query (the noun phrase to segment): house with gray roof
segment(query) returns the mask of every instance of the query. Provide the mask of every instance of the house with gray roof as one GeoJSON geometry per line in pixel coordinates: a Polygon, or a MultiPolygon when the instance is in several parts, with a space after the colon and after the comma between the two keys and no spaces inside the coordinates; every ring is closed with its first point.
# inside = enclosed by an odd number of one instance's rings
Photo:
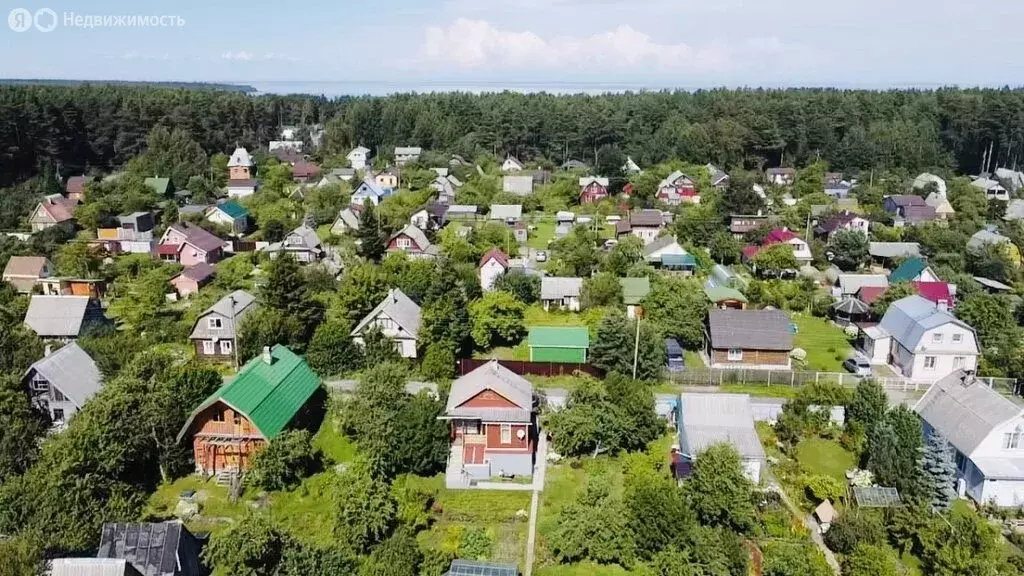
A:
{"type": "Polygon", "coordinates": [[[237,327],[257,305],[255,296],[243,290],[236,290],[223,298],[202,313],[195,322],[190,336],[197,358],[218,362],[234,363],[238,332],[237,327]]]}
{"type": "Polygon", "coordinates": [[[431,243],[424,232],[413,224],[409,224],[399,231],[393,234],[389,239],[387,243],[387,253],[404,252],[414,259],[435,258],[439,255],[439,247],[431,243]]]}
{"type": "Polygon", "coordinates": [[[389,290],[387,296],[368,314],[357,325],[350,334],[356,343],[363,345],[365,332],[373,328],[379,328],[383,335],[395,342],[396,348],[403,358],[417,358],[417,341],[421,318],[421,312],[420,307],[399,289],[395,288],[389,290]]]}
{"type": "Polygon", "coordinates": [[[208,573],[200,560],[201,545],[198,539],[179,521],[154,523],[107,523],[102,526],[100,545],[96,557],[100,559],[124,559],[143,576],[203,576],[208,573]]]}
{"type": "Polygon", "coordinates": [[[2,279],[13,286],[18,292],[27,294],[32,293],[35,287],[40,281],[53,275],[54,266],[45,256],[11,256],[3,271],[2,279]]]}
{"type": "Polygon", "coordinates": [[[903,259],[921,256],[920,245],[915,242],[869,242],[869,253],[871,257],[880,261],[891,263],[898,259],[903,259]]]}
{"type": "Polygon", "coordinates": [[[394,154],[396,163],[398,166],[402,166],[410,162],[414,162],[418,161],[422,153],[422,147],[404,146],[399,146],[394,149],[394,154]]]}
{"type": "Polygon", "coordinates": [[[468,488],[470,481],[500,476],[532,476],[534,464],[533,453],[536,445],[535,406],[532,383],[502,365],[496,360],[491,360],[452,382],[444,414],[439,418],[450,423],[452,442],[446,477],[446,485],[450,488],[468,488]]]}
{"type": "Polygon", "coordinates": [[[54,427],[63,428],[85,404],[90,399],[99,392],[102,386],[102,377],[97,366],[91,357],[75,342],[71,342],[52,353],[47,345],[47,353],[43,358],[32,364],[22,377],[22,387],[28,391],[31,404],[37,409],[49,415],[54,427]]]}
{"type": "Polygon", "coordinates": [[[708,316],[707,357],[712,368],[790,369],[791,365],[790,354],[793,348],[789,317],[779,310],[759,310],[711,309],[708,316]]]}
{"type": "Polygon", "coordinates": [[[1012,241],[1007,237],[993,230],[988,229],[984,229],[977,232],[968,240],[967,245],[968,251],[976,254],[985,250],[988,245],[998,245],[1005,244],[1012,245],[1012,241]]]}
{"type": "Polygon", "coordinates": [[[912,295],[891,304],[878,325],[862,329],[858,344],[871,363],[882,364],[887,363],[899,374],[908,379],[921,382],[934,382],[957,370],[972,371],[976,369],[980,353],[979,342],[975,331],[971,326],[955,317],[947,308],[918,295],[912,295]]]}
{"type": "Polygon", "coordinates": [[[704,450],[715,444],[724,443],[734,447],[742,460],[744,475],[753,483],[759,483],[762,468],[767,460],[755,428],[754,419],[749,396],[744,394],[684,393],[680,397],[678,416],[679,444],[673,455],[672,467],[677,478],[686,478],[704,450]]]}
{"type": "Polygon", "coordinates": [[[489,220],[498,220],[506,222],[516,222],[522,219],[523,206],[519,204],[492,204],[490,207],[489,220]]]}
{"type": "Polygon", "coordinates": [[[350,204],[355,205],[362,206],[368,201],[377,207],[382,200],[393,194],[393,189],[382,187],[374,178],[367,178],[362,181],[353,192],[350,198],[350,204]]]}
{"type": "Polygon", "coordinates": [[[292,255],[301,263],[305,264],[315,262],[323,258],[324,250],[316,230],[303,224],[289,233],[281,242],[271,243],[264,250],[272,259],[286,253],[292,255]]]}
{"type": "Polygon", "coordinates": [[[583,280],[575,277],[542,277],[541,282],[541,302],[546,312],[552,307],[559,310],[566,310],[576,312],[581,309],[580,298],[583,280]]]}
{"type": "Polygon", "coordinates": [[[122,559],[72,558],[60,558],[50,560],[48,576],[142,576],[130,563],[122,559]]]}
{"type": "Polygon", "coordinates": [[[1009,201],[1010,198],[1007,190],[998,180],[982,177],[980,177],[971,182],[972,186],[984,191],[988,200],[992,200],[1009,201]]]}
{"type": "Polygon", "coordinates": [[[924,424],[925,435],[941,434],[955,449],[956,475],[957,485],[979,505],[994,503],[998,506],[1018,508],[1024,504],[1024,458],[1021,454],[1024,445],[1024,407],[1002,395],[970,371],[956,370],[935,382],[914,407],[924,424]]]}
{"type": "Polygon", "coordinates": [[[65,341],[78,338],[84,328],[91,323],[101,323],[106,321],[99,304],[87,296],[32,295],[24,321],[25,325],[42,338],[65,341]]]}
{"type": "Polygon", "coordinates": [[[840,273],[835,283],[837,288],[833,289],[833,295],[838,298],[842,298],[854,295],[862,288],[867,287],[872,287],[887,288],[889,285],[889,280],[887,276],[883,274],[844,274],[840,273]]]}
{"type": "Polygon", "coordinates": [[[505,175],[502,179],[502,188],[503,192],[514,194],[518,196],[526,196],[533,193],[534,180],[532,175],[505,175]]]}
{"type": "Polygon", "coordinates": [[[332,235],[340,236],[349,231],[357,231],[360,226],[360,207],[351,206],[345,208],[340,211],[338,216],[332,225],[331,230],[332,235]]]}
{"type": "Polygon", "coordinates": [[[1016,221],[1024,219],[1024,200],[1020,199],[1013,199],[1008,203],[1003,219],[1007,221],[1016,221]]]}

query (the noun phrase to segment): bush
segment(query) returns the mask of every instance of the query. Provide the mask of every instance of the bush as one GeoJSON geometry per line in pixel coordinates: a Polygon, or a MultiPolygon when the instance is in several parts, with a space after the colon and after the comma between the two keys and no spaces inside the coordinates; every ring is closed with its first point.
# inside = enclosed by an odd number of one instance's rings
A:
{"type": "Polygon", "coordinates": [[[835,552],[842,554],[851,554],[860,545],[881,545],[885,543],[887,538],[887,532],[880,515],[865,511],[850,512],[838,518],[824,535],[824,540],[827,546],[835,552]]]}
{"type": "Polygon", "coordinates": [[[463,559],[478,560],[485,560],[491,557],[493,542],[491,538],[485,531],[477,529],[472,529],[465,533],[460,544],[458,556],[463,559]]]}
{"type": "Polygon", "coordinates": [[[321,455],[312,445],[312,438],[308,430],[294,430],[284,432],[253,456],[250,477],[254,485],[265,490],[281,490],[293,488],[304,478],[315,472],[320,465],[321,455]]]}
{"type": "Polygon", "coordinates": [[[826,500],[830,500],[835,502],[846,494],[846,487],[843,482],[830,476],[822,475],[811,475],[806,480],[806,490],[809,495],[819,502],[826,500]]]}
{"type": "Polygon", "coordinates": [[[427,347],[420,369],[423,376],[432,381],[445,381],[449,380],[454,376],[455,370],[455,356],[451,349],[443,344],[433,343],[427,347]]]}

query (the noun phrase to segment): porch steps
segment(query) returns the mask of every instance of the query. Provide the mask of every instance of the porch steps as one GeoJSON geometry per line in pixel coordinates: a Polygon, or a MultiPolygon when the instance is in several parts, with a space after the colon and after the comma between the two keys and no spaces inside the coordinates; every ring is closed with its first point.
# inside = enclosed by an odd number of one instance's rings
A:
{"type": "Polygon", "coordinates": [[[463,453],[463,446],[462,442],[456,442],[452,445],[446,471],[446,488],[451,489],[462,489],[469,488],[470,483],[468,474],[463,469],[464,462],[463,453]]]}

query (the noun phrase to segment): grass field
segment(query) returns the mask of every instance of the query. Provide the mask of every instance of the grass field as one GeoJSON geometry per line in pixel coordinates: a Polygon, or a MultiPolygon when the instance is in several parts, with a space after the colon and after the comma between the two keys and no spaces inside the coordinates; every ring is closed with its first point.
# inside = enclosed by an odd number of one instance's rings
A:
{"type": "Polygon", "coordinates": [[[549,242],[554,239],[556,224],[552,219],[548,221],[539,221],[530,224],[536,226],[536,230],[530,231],[528,238],[527,245],[529,248],[540,249],[542,250],[547,249],[549,242]]]}
{"type": "Polygon", "coordinates": [[[796,447],[796,457],[801,467],[810,474],[827,475],[842,481],[846,482],[845,471],[855,467],[855,458],[853,454],[845,449],[837,442],[820,438],[807,438],[798,443],[796,447]]]}
{"type": "Polygon", "coordinates": [[[795,387],[781,385],[777,386],[754,385],[726,384],[720,387],[723,392],[742,394],[758,397],[779,398],[790,399],[796,397],[799,388],[795,387]]]}
{"type": "Polygon", "coordinates": [[[828,320],[807,315],[799,315],[793,314],[790,319],[798,328],[798,333],[793,337],[795,347],[801,348],[807,352],[806,366],[808,370],[835,372],[843,372],[842,362],[852,353],[852,348],[844,332],[839,328],[831,324],[828,320]]]}

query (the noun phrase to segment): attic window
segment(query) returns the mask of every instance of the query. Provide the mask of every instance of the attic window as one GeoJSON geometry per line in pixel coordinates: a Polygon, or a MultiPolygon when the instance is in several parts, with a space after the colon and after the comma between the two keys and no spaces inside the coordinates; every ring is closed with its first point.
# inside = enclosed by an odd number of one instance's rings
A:
{"type": "Polygon", "coordinates": [[[729,361],[742,361],[743,357],[743,350],[738,348],[733,348],[728,350],[728,354],[727,357],[729,361]]]}
{"type": "Polygon", "coordinates": [[[959,333],[956,333],[952,335],[952,339],[953,343],[958,343],[962,342],[963,338],[963,335],[959,333]]]}
{"type": "Polygon", "coordinates": [[[222,319],[218,317],[212,317],[208,319],[208,327],[211,329],[222,329],[222,319]]]}

